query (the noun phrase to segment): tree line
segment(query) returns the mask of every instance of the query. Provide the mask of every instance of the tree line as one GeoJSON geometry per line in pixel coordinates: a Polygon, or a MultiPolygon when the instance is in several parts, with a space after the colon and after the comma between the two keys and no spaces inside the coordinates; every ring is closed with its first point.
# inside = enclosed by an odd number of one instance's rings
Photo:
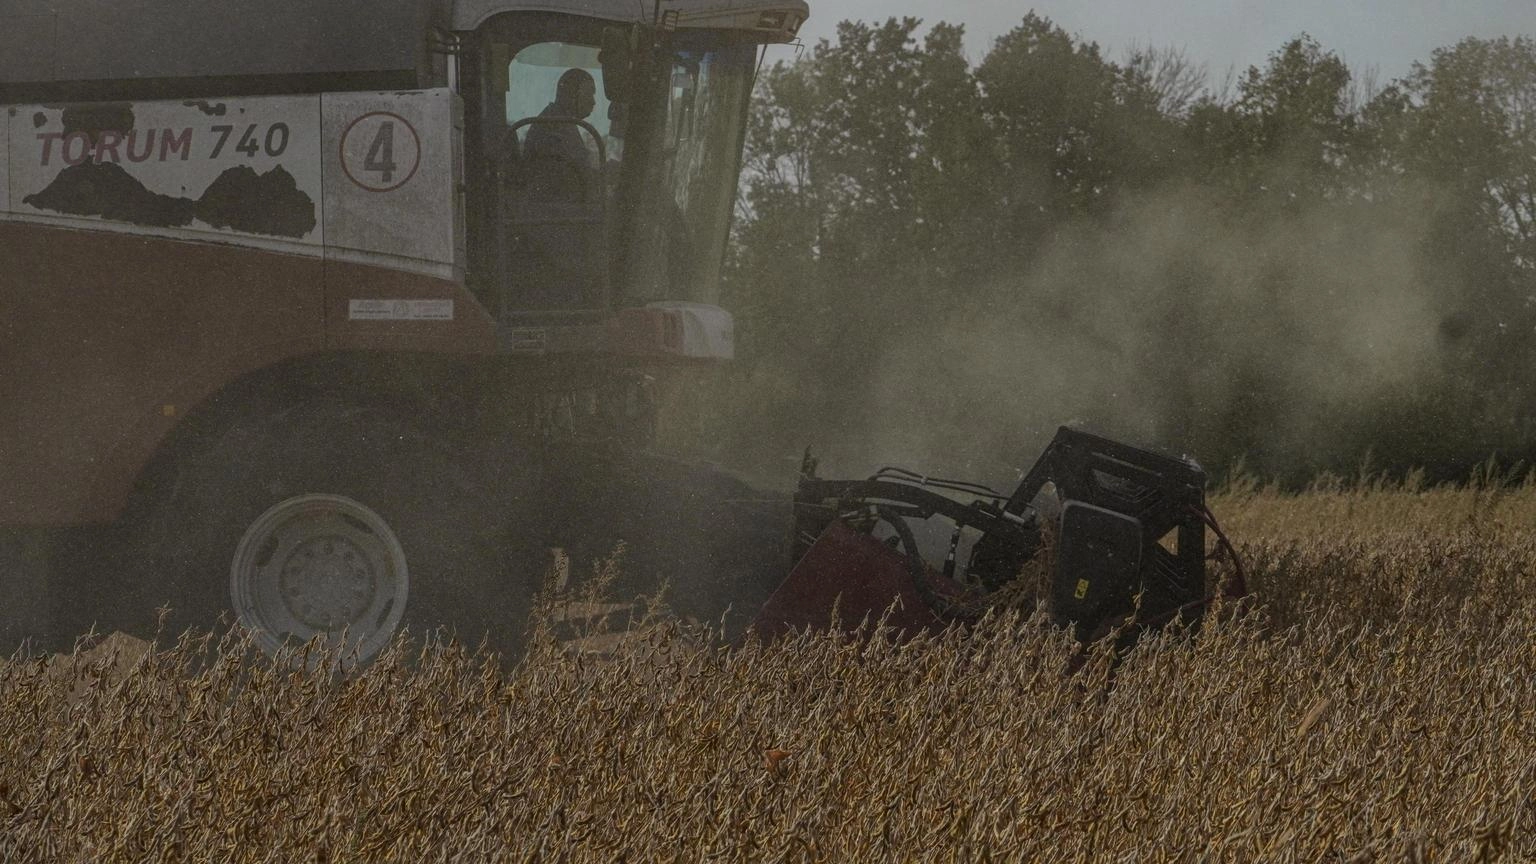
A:
{"type": "Polygon", "coordinates": [[[961,26],[904,19],[841,23],[837,35],[763,71],[754,104],[723,301],[738,315],[739,355],[697,428],[720,454],[776,471],[805,443],[853,471],[882,459],[995,478],[1025,466],[1060,422],[1071,422],[1189,453],[1217,470],[1239,462],[1266,477],[1297,478],[1370,460],[1380,468],[1424,467],[1434,476],[1456,476],[1496,452],[1515,459],[1535,452],[1536,389],[1530,385],[1536,342],[1536,42],[1529,38],[1468,39],[1437,50],[1401,79],[1378,83],[1305,34],[1280,45],[1264,64],[1219,82],[1178,51],[1140,47],[1117,59],[1032,12],[974,65],[964,56],[961,26]]]}

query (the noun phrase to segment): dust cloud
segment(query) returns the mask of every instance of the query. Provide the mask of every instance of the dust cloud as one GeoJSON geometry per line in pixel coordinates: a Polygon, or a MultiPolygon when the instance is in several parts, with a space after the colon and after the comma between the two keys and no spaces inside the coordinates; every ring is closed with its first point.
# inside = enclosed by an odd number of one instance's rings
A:
{"type": "Polygon", "coordinates": [[[1271,475],[1314,471],[1330,459],[1359,459],[1389,408],[1421,397],[1439,378],[1438,302],[1419,272],[1425,210],[1332,205],[1244,222],[1198,191],[1168,190],[1127,202],[1108,221],[1071,226],[1049,241],[1033,267],[975,291],[976,301],[929,328],[930,338],[889,343],[878,382],[857,412],[864,435],[843,436],[824,449],[833,473],[864,473],[878,460],[1010,486],[1031,463],[1060,424],[1072,424],[1194,457],[1217,473],[1241,459],[1271,475]]]}

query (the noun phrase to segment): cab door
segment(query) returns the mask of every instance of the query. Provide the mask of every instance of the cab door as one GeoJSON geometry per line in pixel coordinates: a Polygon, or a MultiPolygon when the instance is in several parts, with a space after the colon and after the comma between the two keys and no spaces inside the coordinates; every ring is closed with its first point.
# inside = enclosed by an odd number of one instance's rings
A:
{"type": "Polygon", "coordinates": [[[513,14],[493,20],[477,39],[478,81],[479,92],[465,95],[478,109],[469,134],[479,153],[479,188],[471,190],[471,210],[479,224],[471,237],[472,284],[491,300],[504,324],[508,319],[605,312],[611,308],[612,215],[623,155],[623,114],[602,64],[603,24],[564,16],[513,14]]]}

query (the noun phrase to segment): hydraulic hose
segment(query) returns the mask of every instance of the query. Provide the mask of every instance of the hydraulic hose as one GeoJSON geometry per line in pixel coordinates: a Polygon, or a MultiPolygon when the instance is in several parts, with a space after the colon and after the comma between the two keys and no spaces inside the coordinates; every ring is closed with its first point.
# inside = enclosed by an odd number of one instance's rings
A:
{"type": "Polygon", "coordinates": [[[980,617],[983,611],[977,606],[972,606],[941,596],[931,582],[927,566],[921,555],[915,536],[904,518],[892,508],[883,505],[875,508],[881,519],[891,525],[898,537],[905,552],[909,571],[913,584],[922,600],[936,616],[945,621],[962,620],[974,620],[980,617]]]}

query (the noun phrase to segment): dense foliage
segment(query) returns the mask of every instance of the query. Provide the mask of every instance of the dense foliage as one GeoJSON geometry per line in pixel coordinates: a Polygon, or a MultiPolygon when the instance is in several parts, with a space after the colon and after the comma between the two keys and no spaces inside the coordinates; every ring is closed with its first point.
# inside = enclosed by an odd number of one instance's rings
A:
{"type": "Polygon", "coordinates": [[[1536,47],[1530,38],[1470,39],[1439,50],[1404,78],[1381,85],[1305,35],[1220,86],[1178,52],[1141,49],[1118,61],[1033,13],[973,65],[963,53],[960,27],[907,20],[841,24],[838,35],[764,71],[754,109],[726,302],[740,317],[740,356],[716,415],[700,422],[716,452],[778,470],[807,442],[842,464],[877,454],[936,470],[1002,475],[1032,454],[1061,421],[1081,420],[1116,434],[1178,446],[1220,469],[1240,458],[1265,475],[1298,477],[1362,459],[1458,476],[1493,452],[1522,457],[1533,450],[1536,391],[1526,383],[1536,346],[1536,47]]]}

